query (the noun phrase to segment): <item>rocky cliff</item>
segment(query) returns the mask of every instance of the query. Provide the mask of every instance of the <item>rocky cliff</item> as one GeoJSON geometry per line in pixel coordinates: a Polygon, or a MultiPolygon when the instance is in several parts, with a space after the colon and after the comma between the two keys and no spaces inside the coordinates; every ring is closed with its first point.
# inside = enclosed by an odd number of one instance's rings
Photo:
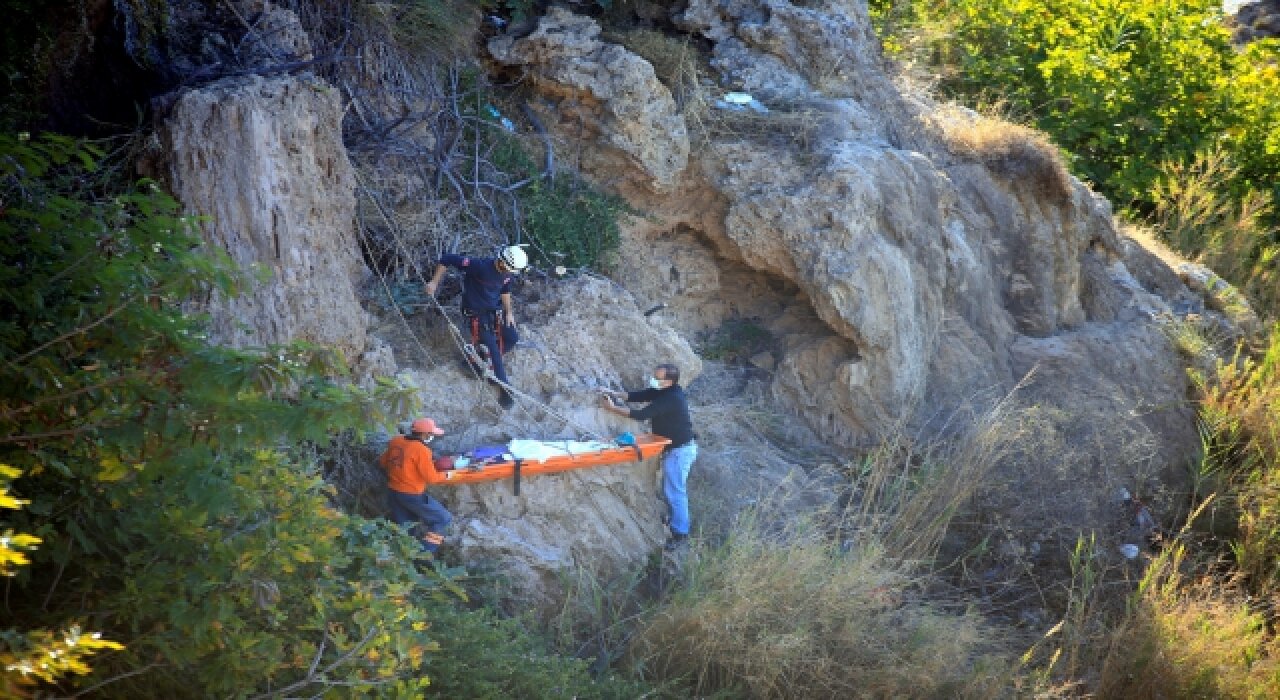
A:
{"type": "MultiPolygon", "coordinates": [[[[585,172],[624,195],[641,214],[627,224],[615,279],[530,280],[517,293],[525,341],[509,360],[515,386],[527,395],[512,412],[499,412],[489,390],[464,376],[444,320],[435,314],[369,322],[354,293],[365,273],[352,229],[353,186],[341,140],[339,100],[314,77],[233,78],[183,94],[162,128],[177,193],[190,208],[210,215],[204,231],[239,262],[275,271],[240,300],[214,302],[216,325],[229,343],[305,339],[336,344],[354,358],[386,341],[402,375],[421,385],[427,411],[449,429],[445,449],[521,437],[608,436],[633,427],[592,408],[592,386],[634,384],[653,363],[674,360],[688,369],[702,451],[691,482],[696,522],[720,522],[763,491],[802,484],[816,461],[850,459],[895,431],[926,439],[962,432],[967,419],[1012,392],[1027,440],[1002,461],[975,508],[982,517],[1016,524],[1003,532],[1015,544],[1073,539],[1080,529],[1107,529],[1119,488],[1147,495],[1159,510],[1175,508],[1183,469],[1198,447],[1182,361],[1164,329],[1180,312],[1208,312],[1161,260],[1117,233],[1108,203],[1065,174],[1052,151],[1026,132],[941,106],[896,84],[883,60],[863,2],[828,0],[800,5],[780,0],[694,0],[664,20],[708,49],[702,55],[710,106],[696,124],[643,56],[603,37],[598,21],[555,6],[527,33],[494,36],[487,44],[493,66],[519,74],[535,94],[529,105],[556,144],[574,144],[585,172]],[[732,371],[698,358],[691,346],[729,324],[748,322],[765,333],[752,368],[732,371]],[[730,91],[752,95],[753,112],[716,98],[730,91]],[[639,312],[659,301],[670,307],[653,318],[639,312]]],[[[460,518],[452,542],[467,560],[497,562],[522,594],[543,595],[554,588],[555,572],[571,564],[612,567],[643,557],[663,536],[652,464],[540,478],[517,500],[503,483],[441,493],[460,518]]],[[[799,496],[821,503],[821,490],[799,496]]]]}

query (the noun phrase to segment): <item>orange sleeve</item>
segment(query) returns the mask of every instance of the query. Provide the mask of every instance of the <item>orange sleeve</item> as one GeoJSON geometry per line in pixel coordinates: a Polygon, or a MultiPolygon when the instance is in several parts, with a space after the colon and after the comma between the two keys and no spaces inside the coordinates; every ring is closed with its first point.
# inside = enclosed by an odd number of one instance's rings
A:
{"type": "Polygon", "coordinates": [[[424,445],[422,449],[415,454],[416,470],[424,485],[430,482],[434,474],[434,467],[433,454],[432,450],[424,445]]]}

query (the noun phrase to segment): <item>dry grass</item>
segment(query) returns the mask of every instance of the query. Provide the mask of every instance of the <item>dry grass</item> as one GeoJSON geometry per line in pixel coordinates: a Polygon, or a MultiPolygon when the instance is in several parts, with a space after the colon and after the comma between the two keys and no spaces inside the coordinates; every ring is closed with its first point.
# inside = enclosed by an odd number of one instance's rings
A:
{"type": "Polygon", "coordinates": [[[1130,239],[1162,262],[1172,270],[1177,270],[1180,264],[1191,262],[1189,258],[1173,249],[1163,240],[1159,236],[1155,230],[1148,226],[1136,224],[1132,222],[1116,219],[1115,222],[1121,234],[1125,237],[1130,239]]]}
{"type": "Polygon", "coordinates": [[[1005,120],[997,116],[977,113],[954,105],[937,111],[931,122],[951,152],[958,157],[978,162],[1011,181],[1032,182],[1043,195],[1056,199],[1070,198],[1072,190],[1072,182],[1061,153],[1043,132],[1005,120]]]}
{"type": "Polygon", "coordinates": [[[976,615],[950,612],[911,598],[918,582],[879,547],[869,543],[846,548],[829,540],[818,528],[792,527],[778,534],[762,522],[747,519],[721,546],[695,550],[686,561],[684,584],[640,626],[630,650],[629,663],[636,673],[651,680],[683,681],[692,694],[761,698],[804,697],[991,697],[1008,682],[1006,661],[985,651],[1000,645],[976,615]]]}
{"type": "Polygon", "coordinates": [[[955,416],[953,422],[966,425],[958,436],[948,440],[913,438],[903,424],[853,466],[854,506],[843,516],[842,528],[860,533],[871,533],[900,558],[916,561],[931,561],[950,525],[952,518],[986,487],[995,467],[1013,452],[1026,436],[1025,424],[1011,394],[977,417],[955,416]]]}
{"type": "Polygon", "coordinates": [[[1211,367],[1217,360],[1219,351],[1223,347],[1225,339],[1216,337],[1220,332],[1213,326],[1197,315],[1180,318],[1172,318],[1160,325],[1161,330],[1190,367],[1197,368],[1211,367]]]}
{"type": "Polygon", "coordinates": [[[1219,364],[1214,375],[1201,382],[1201,418],[1205,449],[1200,471],[1206,484],[1218,490],[1206,496],[1173,543],[1150,562],[1124,621],[1116,627],[1100,674],[1099,695],[1109,697],[1160,698],[1280,698],[1280,643],[1274,628],[1280,596],[1280,519],[1274,505],[1280,500],[1280,474],[1275,467],[1280,449],[1280,336],[1273,335],[1270,348],[1259,360],[1237,357],[1219,364]],[[1204,530],[1218,532],[1230,539],[1230,556],[1217,540],[1198,538],[1193,533],[1204,530]],[[1228,521],[1227,527],[1195,521],[1224,516],[1228,521]]]}

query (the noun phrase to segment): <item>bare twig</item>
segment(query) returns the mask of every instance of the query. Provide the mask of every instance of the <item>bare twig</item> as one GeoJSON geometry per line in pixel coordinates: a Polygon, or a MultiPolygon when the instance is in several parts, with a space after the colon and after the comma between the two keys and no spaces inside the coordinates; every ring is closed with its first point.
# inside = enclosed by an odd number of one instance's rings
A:
{"type": "Polygon", "coordinates": [[[152,662],[146,666],[126,672],[100,682],[69,697],[76,698],[88,695],[101,688],[109,684],[134,676],[140,675],[153,669],[165,665],[157,662],[152,662]]]}
{"type": "Polygon", "coordinates": [[[19,364],[51,346],[76,336],[87,332],[109,320],[129,306],[136,300],[136,296],[131,298],[94,321],[84,326],[67,332],[43,344],[15,359],[7,362],[10,366],[16,369],[19,364]]]}
{"type": "Polygon", "coordinates": [[[318,673],[314,673],[314,666],[305,677],[281,689],[254,696],[253,700],[262,700],[266,698],[282,696],[310,685],[318,683],[326,685],[333,685],[342,684],[342,681],[328,681],[325,676],[349,660],[362,650],[365,645],[370,641],[378,630],[378,626],[373,626],[359,643],[355,645],[349,650],[318,673]]]}

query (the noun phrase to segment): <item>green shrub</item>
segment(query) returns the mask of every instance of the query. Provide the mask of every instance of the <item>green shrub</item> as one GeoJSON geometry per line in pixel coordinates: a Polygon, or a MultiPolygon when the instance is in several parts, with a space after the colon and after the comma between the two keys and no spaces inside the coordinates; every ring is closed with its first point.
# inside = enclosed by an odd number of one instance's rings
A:
{"type": "Polygon", "coordinates": [[[1218,0],[1052,0],[953,0],[941,3],[909,2],[876,2],[873,13],[883,31],[893,31],[888,47],[903,59],[938,67],[946,93],[968,102],[985,101],[997,94],[1015,114],[1026,114],[1068,152],[1072,171],[1086,178],[1118,204],[1144,213],[1152,211],[1160,201],[1153,187],[1160,178],[1162,162],[1192,163],[1197,153],[1222,146],[1240,169],[1217,186],[1237,199],[1250,187],[1273,197],[1280,189],[1280,140],[1273,126],[1280,117],[1280,72],[1275,41],[1256,42],[1242,52],[1232,48],[1218,0]]]}
{"type": "Polygon", "coordinates": [[[500,112],[486,102],[489,98],[482,89],[476,96],[476,113],[491,124],[487,128],[468,129],[467,137],[480,139],[479,149],[491,154],[491,162],[502,180],[515,183],[509,186],[516,200],[512,215],[532,245],[531,257],[537,263],[575,268],[596,267],[608,263],[610,255],[616,251],[620,238],[619,220],[633,213],[621,197],[600,190],[572,172],[544,171],[545,164],[536,162],[525,149],[527,145],[535,143],[537,148],[548,147],[544,142],[523,139],[497,127],[500,112]]]}
{"type": "Polygon", "coordinates": [[[596,267],[607,262],[610,254],[616,251],[620,238],[619,218],[630,212],[622,198],[596,190],[584,181],[562,173],[554,179],[535,182],[520,191],[521,206],[526,230],[541,259],[547,262],[572,268],[596,267]]]}

